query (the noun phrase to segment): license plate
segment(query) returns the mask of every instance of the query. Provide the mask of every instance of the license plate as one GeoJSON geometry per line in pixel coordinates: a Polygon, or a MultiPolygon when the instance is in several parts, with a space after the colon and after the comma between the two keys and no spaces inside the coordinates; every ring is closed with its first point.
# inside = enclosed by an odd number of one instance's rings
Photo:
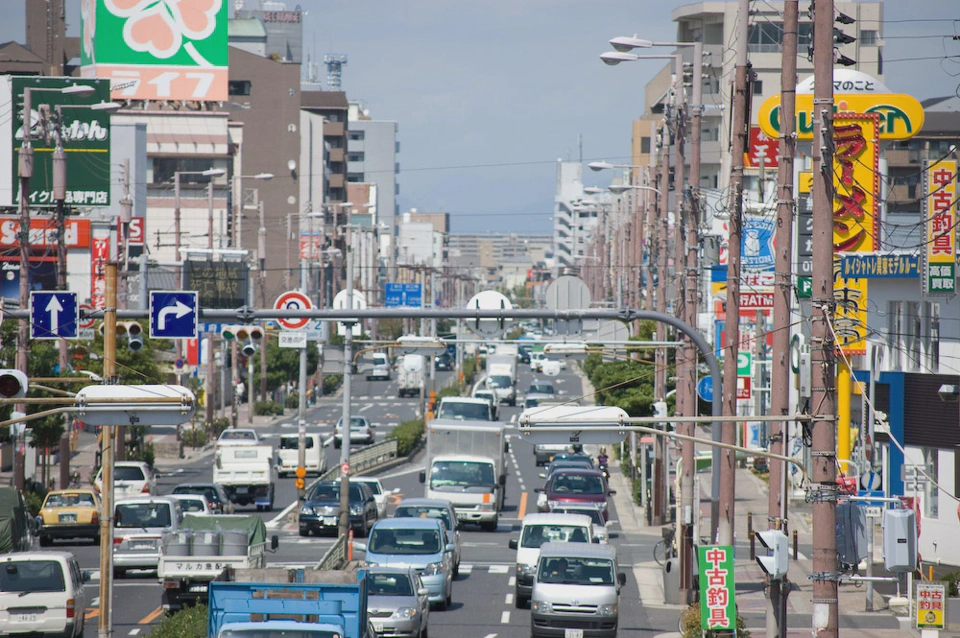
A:
{"type": "Polygon", "coordinates": [[[136,541],[131,543],[131,549],[153,549],[156,547],[152,541],[142,541],[136,542],[136,541]]]}
{"type": "Polygon", "coordinates": [[[248,488],[246,487],[239,487],[235,489],[238,494],[247,494],[248,492],[248,488]]]}
{"type": "Polygon", "coordinates": [[[374,624],[374,629],[377,633],[381,633],[383,630],[383,624],[374,624]]]}
{"type": "Polygon", "coordinates": [[[337,521],[336,517],[324,517],[323,520],[323,524],[326,526],[333,526],[337,525],[337,521]]]}
{"type": "Polygon", "coordinates": [[[15,616],[15,622],[25,623],[32,622],[36,622],[38,618],[38,614],[19,614],[15,616]]]}
{"type": "Polygon", "coordinates": [[[76,522],[77,518],[77,514],[59,514],[59,521],[65,523],[72,523],[76,522]]]}
{"type": "Polygon", "coordinates": [[[583,629],[565,629],[564,634],[564,638],[583,638],[583,629]]]}
{"type": "Polygon", "coordinates": [[[195,593],[201,593],[207,591],[207,584],[201,584],[199,585],[194,585],[190,586],[189,591],[195,593]]]}

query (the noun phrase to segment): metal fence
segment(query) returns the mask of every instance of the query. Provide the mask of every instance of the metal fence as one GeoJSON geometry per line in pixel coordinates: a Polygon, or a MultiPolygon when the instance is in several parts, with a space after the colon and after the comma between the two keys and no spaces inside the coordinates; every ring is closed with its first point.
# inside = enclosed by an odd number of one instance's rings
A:
{"type": "Polygon", "coordinates": [[[324,555],[315,568],[319,570],[337,570],[342,569],[347,562],[347,548],[348,536],[339,536],[334,544],[324,555]]]}
{"type": "MultiPolygon", "coordinates": [[[[365,470],[388,462],[397,458],[397,439],[388,439],[381,442],[361,448],[351,454],[350,463],[351,475],[360,475],[365,470]]],[[[340,475],[340,465],[336,464],[319,477],[318,482],[331,481],[337,479],[340,475]]]]}

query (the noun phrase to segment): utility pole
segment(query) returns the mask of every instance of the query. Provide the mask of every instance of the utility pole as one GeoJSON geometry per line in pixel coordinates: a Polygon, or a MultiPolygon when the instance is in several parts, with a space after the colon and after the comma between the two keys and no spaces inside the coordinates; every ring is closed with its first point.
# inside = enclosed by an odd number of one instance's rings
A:
{"type": "MultiPolygon", "coordinates": [[[[66,155],[63,147],[62,130],[62,111],[59,104],[56,108],[56,119],[54,123],[54,149],[52,157],[54,199],[56,203],[55,212],[57,227],[57,290],[67,291],[67,251],[65,238],[66,230],[66,212],[65,208],[66,190],[66,155]]],[[[69,482],[70,452],[70,415],[64,415],[64,427],[60,442],[60,488],[65,488],[69,482]]],[[[59,372],[62,376],[67,374],[69,363],[68,340],[58,339],[58,356],[59,372]]]]}
{"type": "MultiPolygon", "coordinates": [[[[206,337],[207,349],[207,364],[204,388],[205,396],[205,419],[208,426],[212,423],[214,416],[214,378],[215,374],[214,353],[214,335],[211,331],[206,337]]],[[[207,245],[210,252],[210,260],[214,259],[214,223],[213,190],[213,179],[208,184],[208,240],[207,245]]],[[[202,351],[202,345],[198,340],[198,350],[202,351]]]]}
{"type": "MultiPolygon", "coordinates": [[[[123,309],[127,308],[129,300],[129,290],[128,286],[129,272],[129,229],[132,218],[132,199],[130,195],[130,166],[129,159],[125,159],[122,169],[123,175],[124,193],[120,201],[120,214],[121,250],[120,254],[121,262],[119,275],[121,293],[118,293],[118,305],[123,309]]],[[[146,273],[141,271],[140,276],[146,279],[146,273]]]]}
{"type": "MultiPolygon", "coordinates": [[[[23,140],[18,156],[19,197],[18,202],[20,219],[19,250],[20,267],[19,276],[19,304],[21,310],[29,310],[29,275],[30,253],[29,239],[30,219],[29,196],[29,183],[33,173],[34,157],[32,145],[32,118],[31,92],[28,87],[23,93],[23,140]]],[[[16,368],[28,376],[28,362],[29,319],[25,317],[18,321],[16,368]]],[[[25,451],[20,451],[25,445],[25,440],[21,434],[15,452],[14,486],[23,491],[25,480],[25,451]]],[[[26,413],[26,404],[17,404],[15,409],[19,412],[26,413]]]]}
{"type": "MultiPolygon", "coordinates": [[[[345,323],[343,389],[341,439],[341,465],[339,535],[346,537],[350,531],[349,491],[350,460],[351,396],[352,359],[353,355],[352,349],[353,323],[345,323]]],[[[347,308],[353,309],[354,305],[353,294],[353,258],[351,228],[351,210],[347,208],[344,250],[346,261],[346,300],[347,308]]]]}
{"type": "MultiPolygon", "coordinates": [[[[267,308],[266,287],[266,232],[264,202],[261,198],[259,205],[258,249],[259,265],[259,275],[258,279],[261,307],[267,308]]],[[[265,336],[260,348],[260,383],[259,391],[261,401],[267,401],[267,342],[265,336]]]]}
{"type": "MultiPolygon", "coordinates": [[[[790,313],[793,294],[792,231],[795,215],[794,184],[794,159],[796,152],[795,126],[799,0],[785,0],[782,48],[780,120],[778,178],[777,221],[775,236],[775,281],[773,317],[770,414],[785,416],[789,414],[789,393],[790,371],[789,351],[791,318],[790,313]]],[[[768,528],[787,533],[787,472],[784,462],[772,460],[769,463],[768,528]]],[[[769,581],[766,624],[767,636],[786,638],[787,625],[785,583],[781,581],[769,581]]],[[[786,450],[789,422],[771,422],[769,449],[771,453],[783,455],[786,450]]]]}
{"type": "MultiPolygon", "coordinates": [[[[683,276],[686,257],[685,246],[685,236],[683,223],[687,207],[685,192],[685,145],[687,105],[683,79],[684,64],[682,54],[675,55],[674,109],[674,140],[676,148],[675,185],[676,198],[674,224],[674,254],[675,316],[682,319],[686,316],[684,287],[686,282],[683,276]]],[[[678,380],[675,385],[675,415],[693,416],[691,407],[694,403],[695,389],[684,382],[693,363],[684,357],[682,351],[677,350],[675,358],[675,373],[678,380]],[[693,389],[694,396],[690,396],[693,389]]]]}
{"type": "MultiPolygon", "coordinates": [[[[686,215],[684,225],[686,254],[685,258],[684,321],[695,329],[698,325],[699,295],[699,239],[700,207],[699,191],[701,168],[702,105],[702,68],[703,54],[701,42],[695,42],[693,49],[691,120],[691,159],[688,183],[684,187],[684,195],[686,215]]],[[[691,601],[694,588],[693,562],[694,542],[694,521],[699,518],[699,512],[694,512],[694,503],[696,450],[692,441],[684,441],[681,446],[682,464],[680,481],[681,501],[680,533],[681,553],[681,601],[691,601]]],[[[697,416],[699,404],[696,391],[698,352],[692,340],[684,336],[684,346],[680,353],[686,365],[683,376],[679,378],[677,385],[688,387],[688,410],[681,414],[685,416],[697,416]]],[[[677,425],[678,433],[693,437],[696,432],[695,424],[682,423],[677,425]]]]}
{"type": "Polygon", "coordinates": [[[836,430],[835,345],[830,326],[835,306],[833,287],[833,137],[832,121],[833,107],[834,0],[814,0],[814,125],[812,149],[813,161],[813,245],[811,353],[812,371],[812,459],[810,496],[812,501],[813,535],[812,579],[813,583],[813,633],[816,638],[834,638],[838,636],[838,579],[836,563],[836,505],[838,494],[836,479],[836,430]]]}
{"type": "MultiPolygon", "coordinates": [[[[665,314],[667,309],[666,297],[667,293],[667,268],[668,262],[667,247],[669,228],[668,222],[669,206],[669,148],[670,136],[668,120],[666,116],[661,124],[660,163],[659,188],[660,192],[660,202],[657,255],[658,259],[657,272],[657,311],[665,314]]],[[[665,524],[666,502],[666,487],[664,478],[666,465],[666,440],[659,436],[654,443],[654,469],[651,524],[657,526],[665,524]]],[[[662,401],[666,400],[667,362],[667,354],[665,348],[657,348],[655,356],[654,389],[654,401],[662,401]]],[[[667,327],[663,326],[658,329],[658,338],[665,339],[667,327]]],[[[664,422],[659,427],[666,427],[664,422]]]]}
{"type": "MultiPolygon", "coordinates": [[[[743,206],[743,157],[749,132],[747,119],[748,99],[748,59],[747,51],[749,8],[749,0],[738,0],[737,23],[735,28],[736,64],[733,110],[730,126],[732,139],[731,152],[732,163],[730,185],[728,261],[725,325],[723,385],[723,411],[725,416],[737,416],[737,356],[739,348],[739,307],[741,266],[740,262],[743,206]]],[[[734,545],[735,495],[735,452],[724,448],[720,454],[720,516],[718,528],[718,545],[734,545]]],[[[721,426],[721,441],[730,445],[736,444],[737,425],[733,422],[724,422],[721,426]]]]}
{"type": "MultiPolygon", "coordinates": [[[[114,469],[115,453],[113,448],[114,432],[110,426],[102,427],[101,442],[102,478],[100,525],[100,573],[98,631],[98,638],[111,638],[112,624],[113,559],[114,531],[114,469]]],[[[103,360],[103,383],[110,385],[116,384],[116,322],[117,290],[117,263],[109,262],[105,267],[104,347],[103,360]]]]}

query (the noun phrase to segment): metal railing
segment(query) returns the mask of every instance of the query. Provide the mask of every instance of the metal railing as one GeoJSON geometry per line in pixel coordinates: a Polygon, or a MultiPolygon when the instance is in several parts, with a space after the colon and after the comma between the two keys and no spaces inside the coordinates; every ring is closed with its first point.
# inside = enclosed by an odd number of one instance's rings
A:
{"type": "Polygon", "coordinates": [[[348,540],[347,536],[340,536],[324,555],[315,568],[319,570],[337,570],[342,569],[347,562],[347,546],[348,540]]]}
{"type": "MultiPolygon", "coordinates": [[[[397,458],[397,439],[388,439],[381,442],[364,447],[351,454],[350,463],[351,475],[359,475],[365,470],[388,462],[397,458]]],[[[332,481],[340,477],[340,467],[338,463],[319,477],[318,482],[332,481]]]]}

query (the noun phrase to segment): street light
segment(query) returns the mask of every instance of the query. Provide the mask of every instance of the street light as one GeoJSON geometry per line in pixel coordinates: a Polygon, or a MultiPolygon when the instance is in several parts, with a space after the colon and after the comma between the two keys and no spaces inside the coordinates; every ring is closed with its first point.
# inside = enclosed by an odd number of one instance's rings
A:
{"type": "Polygon", "coordinates": [[[608,187],[609,191],[615,194],[621,194],[629,190],[642,190],[654,192],[658,195],[662,195],[661,191],[654,187],[639,185],[613,184],[608,187]]]}
{"type": "Polygon", "coordinates": [[[439,355],[446,351],[447,346],[442,340],[432,337],[409,335],[405,335],[398,338],[396,342],[391,347],[400,351],[401,354],[439,355]]]}

